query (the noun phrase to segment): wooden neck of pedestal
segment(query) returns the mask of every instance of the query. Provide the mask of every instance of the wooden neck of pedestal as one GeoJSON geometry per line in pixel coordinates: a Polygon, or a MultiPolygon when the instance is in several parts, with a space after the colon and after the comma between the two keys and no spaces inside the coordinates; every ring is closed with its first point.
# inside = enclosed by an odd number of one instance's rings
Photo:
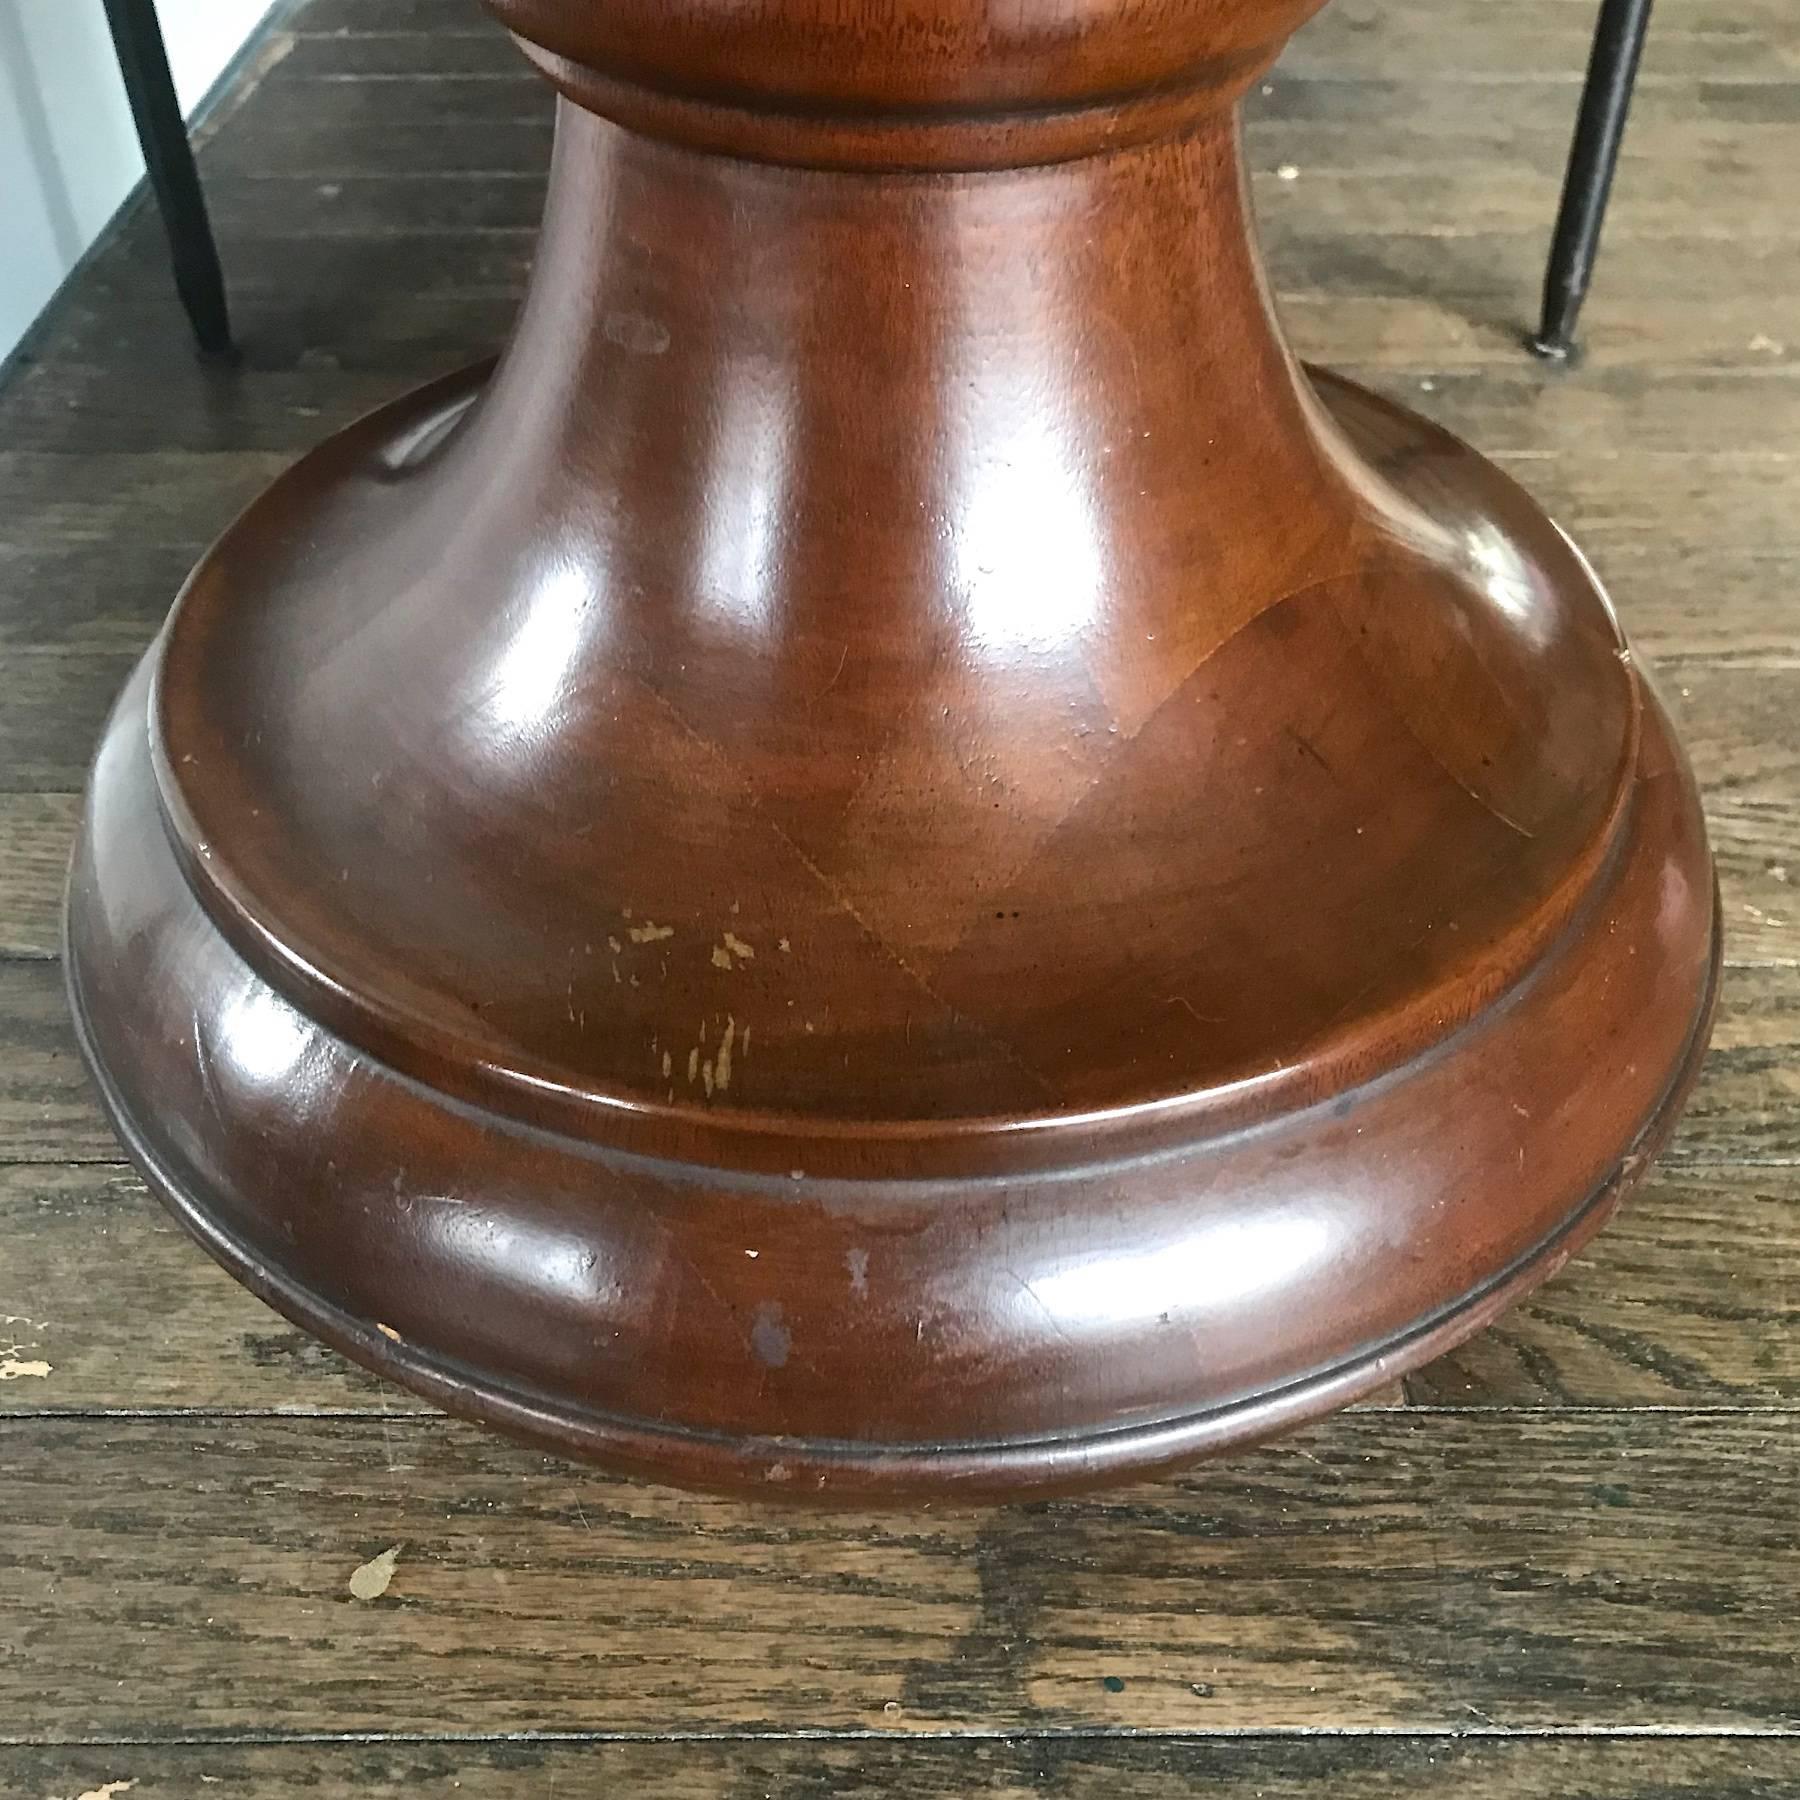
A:
{"type": "Polygon", "coordinates": [[[1098,631],[1155,634],[1207,611],[1215,630],[1314,575],[1337,555],[1354,507],[1308,390],[1275,328],[1251,233],[1234,116],[1224,112],[1184,139],[1046,167],[953,176],[803,171],[684,151],[619,129],[563,101],[540,255],[517,333],[462,447],[507,486],[536,538],[535,558],[580,567],[615,601],[788,631],[899,611],[968,639],[1009,632],[1037,642],[1098,631]]]}

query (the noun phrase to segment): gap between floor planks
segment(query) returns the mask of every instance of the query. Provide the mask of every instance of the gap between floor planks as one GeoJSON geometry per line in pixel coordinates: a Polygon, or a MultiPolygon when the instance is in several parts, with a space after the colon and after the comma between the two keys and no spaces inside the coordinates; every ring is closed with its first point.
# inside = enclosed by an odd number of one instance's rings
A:
{"type": "Polygon", "coordinates": [[[1800,1790],[1800,1744],[1751,1736],[1718,1739],[1649,1734],[1614,1736],[1213,1737],[1073,1734],[885,1738],[770,1735],[622,1740],[602,1737],[453,1739],[118,1745],[0,1750],[0,1792],[39,1796],[105,1793],[107,1783],[130,1782],[131,1800],[192,1800],[211,1791],[281,1800],[417,1800],[459,1791],[491,1800],[541,1800],[554,1793],[655,1795],[664,1800],[744,1800],[751,1794],[802,1800],[1035,1800],[1046,1793],[1107,1796],[1107,1800],[1187,1800],[1198,1791],[1216,1800],[1443,1800],[1520,1800],[1521,1796],[1657,1795],[1658,1800],[1766,1800],[1800,1790]]]}

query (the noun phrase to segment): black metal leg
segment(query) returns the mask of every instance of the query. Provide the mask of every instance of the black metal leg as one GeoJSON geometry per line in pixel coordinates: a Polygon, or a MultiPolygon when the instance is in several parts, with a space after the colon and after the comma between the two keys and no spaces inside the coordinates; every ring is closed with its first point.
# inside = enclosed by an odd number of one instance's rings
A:
{"type": "Polygon", "coordinates": [[[105,0],[105,9],[153,191],[169,240],[176,287],[202,351],[210,355],[230,354],[232,343],[222,272],[187,133],[171,77],[154,0],[105,0]]]}
{"type": "Polygon", "coordinates": [[[1589,286],[1637,70],[1649,24],[1651,0],[1602,0],[1547,269],[1540,329],[1531,346],[1541,355],[1561,360],[1571,354],[1577,318],[1589,286]]]}

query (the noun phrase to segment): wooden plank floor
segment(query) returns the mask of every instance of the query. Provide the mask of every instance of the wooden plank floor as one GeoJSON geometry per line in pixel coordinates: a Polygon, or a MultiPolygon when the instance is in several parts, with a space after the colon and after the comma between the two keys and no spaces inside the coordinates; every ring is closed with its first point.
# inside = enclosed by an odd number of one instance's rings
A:
{"type": "Polygon", "coordinates": [[[1298,347],[1447,421],[1511,467],[1582,538],[1678,714],[1707,792],[1730,933],[1718,1038],[1690,1112],[1659,1173],[1588,1255],[1502,1324],[1375,1405],[1178,1481],[998,1512],[802,1516],[604,1479],[447,1421],[319,1348],[250,1299],[179,1236],[121,1162],[80,1073],[61,1005],[56,909],[83,768],[103,711],[198,550],[287,459],[363,409],[496,345],[522,292],[550,138],[547,96],[469,0],[312,0],[287,13],[211,127],[203,154],[246,356],[229,372],[190,358],[153,217],[139,211],[79,276],[0,393],[0,1794],[17,1796],[834,1795],[1800,1795],[1800,215],[1800,11],[1791,0],[1669,0],[1658,12],[1578,368],[1553,372],[1522,355],[1593,12],[1590,0],[1337,0],[1254,98],[1248,137],[1273,274],[1298,347]],[[352,1572],[394,1550],[382,1595],[353,1598],[352,1572]]]}

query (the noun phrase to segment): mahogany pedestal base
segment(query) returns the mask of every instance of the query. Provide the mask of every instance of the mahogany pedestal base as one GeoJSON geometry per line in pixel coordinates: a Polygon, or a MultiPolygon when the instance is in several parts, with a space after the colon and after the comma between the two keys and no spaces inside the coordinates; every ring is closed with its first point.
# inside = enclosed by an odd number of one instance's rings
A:
{"type": "Polygon", "coordinates": [[[1690,775],[1586,565],[1511,482],[1439,430],[1349,385],[1295,368],[1269,319],[1245,223],[1229,101],[1300,8],[1162,8],[1201,34],[1260,19],[1271,41],[1212,65],[1178,122],[1162,89],[1098,145],[938,122],[748,124],[711,99],[665,117],[562,60],[605,66],[604,19],[510,5],[564,90],[644,128],[629,133],[564,101],[544,244],[519,333],[503,361],[397,402],[318,449],[249,509],[203,561],[107,727],[71,883],[68,971],[83,1042],[118,1130],[155,1189],[221,1262],[300,1324],[452,1409],[626,1470],[787,1495],[1003,1494],[1126,1476],[1270,1433],[1372,1390],[1472,1332],[1560,1264],[1599,1224],[1666,1135],[1704,1047],[1718,953],[1711,867],[1690,775]]]}

